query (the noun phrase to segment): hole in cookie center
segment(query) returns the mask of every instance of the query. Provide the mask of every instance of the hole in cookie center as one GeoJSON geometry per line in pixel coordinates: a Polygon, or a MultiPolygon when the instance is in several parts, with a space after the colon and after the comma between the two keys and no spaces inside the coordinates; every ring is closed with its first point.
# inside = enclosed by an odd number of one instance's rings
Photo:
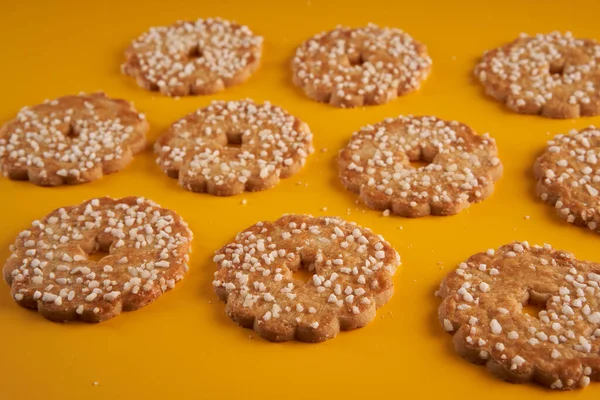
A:
{"type": "Polygon", "coordinates": [[[97,250],[87,255],[87,259],[94,262],[98,262],[110,254],[100,249],[97,250]]]}
{"type": "Polygon", "coordinates": [[[191,58],[198,58],[202,57],[202,51],[199,46],[200,45],[194,45],[188,52],[188,57],[191,58]]]}
{"type": "Polygon", "coordinates": [[[296,280],[301,281],[306,283],[307,282],[311,281],[313,276],[315,272],[314,270],[310,271],[303,265],[302,264],[296,271],[292,271],[293,273],[293,278],[296,280]]]}
{"type": "Polygon", "coordinates": [[[549,66],[549,70],[550,74],[557,75],[562,75],[564,71],[564,63],[560,64],[558,64],[554,63],[556,64],[552,64],[549,66]]]}
{"type": "Polygon", "coordinates": [[[533,304],[529,303],[525,305],[524,304],[522,311],[526,314],[530,315],[530,316],[535,318],[539,318],[539,313],[542,311],[546,310],[545,306],[544,306],[537,304],[533,304]]]}
{"type": "Polygon", "coordinates": [[[361,53],[352,53],[348,55],[348,60],[350,65],[353,66],[360,66],[362,65],[367,61],[363,58],[361,53]]]}
{"type": "Polygon", "coordinates": [[[429,162],[421,160],[418,160],[414,161],[410,161],[410,164],[413,168],[418,169],[424,167],[425,167],[430,164],[429,162]]]}
{"type": "Polygon", "coordinates": [[[240,148],[242,145],[242,133],[232,132],[227,132],[226,137],[227,135],[227,142],[226,146],[232,148],[240,148]]]}
{"type": "Polygon", "coordinates": [[[64,133],[65,137],[70,138],[75,138],[79,137],[79,133],[72,124],[69,124],[66,132],[64,133]]]}
{"type": "Polygon", "coordinates": [[[546,311],[546,306],[547,296],[536,293],[530,290],[528,298],[526,302],[522,306],[522,312],[531,316],[535,318],[539,318],[539,313],[542,311],[546,311]]]}

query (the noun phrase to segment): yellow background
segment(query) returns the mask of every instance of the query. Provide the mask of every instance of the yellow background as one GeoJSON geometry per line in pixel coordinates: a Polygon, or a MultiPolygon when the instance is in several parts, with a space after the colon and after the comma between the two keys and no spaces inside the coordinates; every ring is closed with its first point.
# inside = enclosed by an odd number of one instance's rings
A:
{"type": "Polygon", "coordinates": [[[564,399],[600,397],[600,382],[574,393],[552,393],[532,385],[513,385],[497,380],[484,370],[461,359],[452,350],[451,339],[440,327],[435,313],[439,302],[433,294],[444,275],[471,254],[518,239],[569,250],[581,258],[598,261],[599,236],[563,222],[535,197],[531,166],[551,135],[600,122],[600,117],[559,121],[511,113],[485,95],[472,78],[472,68],[483,51],[513,39],[521,32],[573,31],[575,35],[600,39],[597,17],[600,10],[599,1],[429,1],[219,0],[71,1],[1,2],[0,122],[13,118],[20,107],[67,94],[103,90],[111,96],[129,99],[149,118],[151,142],[175,120],[215,99],[253,98],[258,101],[269,100],[308,122],[314,133],[316,150],[302,172],[268,191],[224,198],[186,192],[159,170],[150,151],[138,156],[128,169],[93,183],[74,187],[44,188],[0,178],[1,227],[0,232],[0,261],[8,257],[8,247],[20,230],[55,208],[98,196],[144,195],[178,212],[188,221],[195,234],[190,272],[179,285],[152,305],[98,325],[53,323],[14,304],[7,287],[0,286],[0,399],[162,399],[181,398],[214,399],[413,398],[541,398],[548,395],[564,399]],[[396,294],[369,326],[321,344],[288,343],[274,344],[260,339],[251,331],[237,327],[225,314],[212,289],[212,252],[231,240],[236,233],[259,220],[272,220],[287,212],[339,215],[380,232],[400,253],[404,263],[395,278],[396,294]],[[454,217],[431,217],[413,220],[384,216],[362,205],[338,182],[335,156],[353,132],[365,124],[408,113],[460,120],[496,138],[505,171],[493,197],[454,217]],[[289,62],[296,46],[312,35],[340,24],[359,26],[369,22],[402,28],[428,46],[434,69],[420,92],[405,96],[385,106],[344,110],[313,102],[291,84],[289,62]],[[237,20],[265,38],[263,67],[245,84],[213,96],[172,99],[140,89],[132,79],[121,75],[119,67],[129,41],[151,26],[212,15],[237,20]]]}

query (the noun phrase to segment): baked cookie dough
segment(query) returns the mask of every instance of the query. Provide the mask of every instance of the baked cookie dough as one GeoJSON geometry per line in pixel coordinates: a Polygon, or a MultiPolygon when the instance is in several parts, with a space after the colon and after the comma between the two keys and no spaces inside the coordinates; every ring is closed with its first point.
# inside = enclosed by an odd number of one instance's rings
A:
{"type": "Polygon", "coordinates": [[[587,386],[592,380],[600,380],[600,264],[576,259],[572,254],[552,249],[549,245],[531,246],[526,242],[515,242],[496,249],[491,249],[471,257],[443,280],[438,294],[443,300],[438,311],[439,320],[443,328],[453,335],[454,347],[459,354],[470,362],[486,365],[487,369],[500,378],[514,383],[533,382],[558,390],[576,389],[587,386]],[[536,315],[527,313],[522,307],[531,303],[542,309],[536,315]]]}
{"type": "Polygon", "coordinates": [[[104,175],[122,170],[132,161],[134,155],[144,150],[149,126],[143,114],[138,113],[130,102],[119,99],[111,99],[103,93],[95,93],[63,97],[30,107],[23,108],[14,119],[0,127],[0,171],[11,180],[28,180],[37,185],[51,186],[89,182],[99,179],[104,175]]]}
{"type": "Polygon", "coordinates": [[[302,44],[297,50],[292,62],[293,82],[304,90],[310,98],[339,107],[352,107],[384,104],[398,97],[418,89],[431,70],[431,60],[427,53],[426,47],[401,30],[394,28],[381,28],[371,23],[364,27],[356,28],[338,27],[333,30],[316,35],[302,44]]]}
{"type": "Polygon", "coordinates": [[[600,43],[594,40],[574,38],[570,32],[563,34],[554,32],[549,34],[541,34],[530,36],[523,34],[513,42],[485,53],[481,61],[475,68],[475,75],[483,85],[487,94],[495,98],[514,111],[525,114],[538,114],[552,118],[574,118],[582,116],[600,115],[600,43]]]}
{"type": "Polygon", "coordinates": [[[354,133],[348,145],[340,151],[338,159],[340,179],[346,188],[357,194],[366,205],[377,210],[389,210],[395,214],[407,217],[420,217],[428,215],[453,215],[474,203],[484,200],[492,194],[495,181],[501,177],[502,166],[497,156],[495,141],[487,135],[478,135],[467,125],[454,121],[444,121],[432,116],[401,116],[397,118],[389,118],[374,125],[369,125],[354,133]],[[427,162],[423,165],[412,166],[411,162],[427,162]]]}
{"type": "Polygon", "coordinates": [[[260,222],[239,233],[235,240],[216,252],[214,260],[218,267],[213,284],[219,298],[227,303],[226,313],[241,326],[254,329],[263,338],[273,341],[299,340],[309,342],[319,342],[335,337],[340,330],[350,330],[366,326],[375,316],[376,310],[387,302],[393,294],[392,277],[400,263],[399,255],[382,237],[374,234],[369,230],[335,217],[314,217],[307,215],[287,215],[274,222],[260,222]],[[314,274],[308,282],[294,278],[293,273],[303,267],[314,274]]]}
{"type": "Polygon", "coordinates": [[[259,66],[262,52],[262,37],[256,35],[246,26],[218,18],[210,18],[193,21],[179,21],[167,27],[154,27],[133,41],[125,53],[126,60],[122,67],[123,73],[134,77],[139,85],[147,90],[158,91],[169,96],[202,95],[219,92],[230,86],[241,84],[248,79],[259,66]]]}
{"type": "Polygon", "coordinates": [[[570,223],[589,228],[590,230],[600,233],[600,131],[594,127],[589,127],[580,131],[573,130],[565,135],[561,134],[556,136],[549,142],[546,150],[535,162],[534,173],[537,180],[537,192],[541,199],[556,208],[559,215],[570,223]]]}
{"type": "Polygon", "coordinates": [[[119,315],[123,311],[133,311],[147,305],[175,286],[183,277],[188,268],[188,261],[191,245],[192,233],[179,215],[139,196],[119,199],[104,197],[87,201],[79,205],[57,209],[42,219],[34,221],[30,228],[21,232],[11,247],[11,254],[4,266],[4,278],[11,288],[11,295],[18,304],[24,307],[34,309],[50,320],[59,321],[81,320],[87,322],[100,322],[119,315]],[[109,253],[96,262],[88,256],[98,251],[109,253]]]}
{"type": "Polygon", "coordinates": [[[257,104],[250,100],[240,101],[214,101],[207,107],[199,109],[176,122],[156,141],[155,150],[158,155],[157,162],[162,170],[170,177],[178,179],[180,185],[188,190],[222,196],[227,196],[241,193],[245,191],[259,191],[273,187],[282,179],[290,177],[301,169],[310,153],[313,152],[312,135],[307,124],[278,107],[269,103],[257,104]]]}

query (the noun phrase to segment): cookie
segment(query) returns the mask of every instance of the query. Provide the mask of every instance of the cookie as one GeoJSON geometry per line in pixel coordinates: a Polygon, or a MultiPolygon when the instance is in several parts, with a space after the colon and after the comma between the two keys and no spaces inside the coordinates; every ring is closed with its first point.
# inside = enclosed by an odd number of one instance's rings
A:
{"type": "Polygon", "coordinates": [[[148,200],[138,197],[129,197],[116,200],[106,197],[86,201],[79,205],[57,209],[42,219],[34,221],[30,228],[21,232],[11,247],[11,254],[3,268],[4,278],[11,287],[11,295],[20,306],[37,310],[45,317],[54,321],[80,320],[87,322],[101,322],[118,315],[123,311],[133,311],[151,303],[181,280],[188,268],[187,264],[191,247],[192,233],[179,215],[148,200]],[[90,259],[89,255],[99,251],[110,253],[99,260],[90,259]]]}
{"type": "Polygon", "coordinates": [[[3,125],[0,129],[0,171],[9,178],[16,180],[28,180],[36,185],[51,186],[89,182],[99,179],[104,175],[122,170],[132,161],[134,155],[144,150],[149,126],[143,114],[138,113],[130,102],[119,99],[111,99],[103,93],[96,93],[63,97],[37,105],[21,109],[16,118],[3,125]]]}
{"type": "Polygon", "coordinates": [[[534,169],[534,173],[537,180],[537,192],[542,200],[554,206],[558,210],[558,214],[569,222],[577,225],[586,227],[600,234],[600,162],[600,131],[593,126],[579,131],[573,130],[566,135],[557,135],[549,142],[546,151],[537,159],[534,169]]]}
{"type": "Polygon", "coordinates": [[[535,36],[522,35],[511,43],[487,52],[475,69],[475,75],[483,85],[487,94],[495,98],[514,111],[525,114],[538,114],[551,118],[574,118],[582,116],[600,115],[600,44],[594,40],[574,38],[570,32],[563,35],[557,31],[549,34],[539,34],[535,36]]]}
{"type": "Polygon", "coordinates": [[[122,67],[123,73],[135,78],[139,86],[148,90],[157,91],[169,96],[204,95],[219,92],[230,86],[241,84],[248,79],[259,66],[262,52],[263,38],[256,35],[246,26],[218,18],[210,18],[193,21],[179,21],[167,27],[154,27],[133,41],[125,52],[126,60],[122,67]]]}
{"type": "Polygon", "coordinates": [[[313,151],[312,142],[312,135],[307,124],[278,107],[269,103],[257,104],[250,100],[239,101],[214,101],[207,107],[199,109],[176,122],[156,141],[155,150],[158,155],[157,162],[162,170],[170,177],[178,179],[180,185],[188,190],[196,192],[205,192],[220,196],[227,196],[241,193],[245,191],[259,191],[274,187],[282,178],[287,178],[298,172],[305,163],[307,156],[313,151]]]}
{"type": "Polygon", "coordinates": [[[366,326],[375,316],[376,310],[387,302],[393,294],[392,278],[400,261],[399,254],[380,236],[374,234],[369,230],[335,217],[314,217],[307,215],[286,215],[274,222],[260,222],[239,233],[234,241],[216,252],[214,260],[218,267],[213,284],[218,297],[227,303],[226,312],[236,322],[243,327],[252,328],[262,337],[271,341],[299,340],[309,342],[319,342],[335,337],[340,330],[350,330],[366,326]],[[294,272],[304,267],[313,274],[309,281],[294,278],[294,272]]]}
{"type": "Polygon", "coordinates": [[[387,210],[405,217],[420,217],[428,215],[453,215],[472,204],[481,201],[492,194],[495,181],[502,176],[502,166],[497,156],[495,141],[486,134],[479,136],[467,125],[454,121],[446,121],[430,116],[415,117],[411,116],[401,116],[393,119],[389,118],[374,125],[369,125],[354,133],[348,145],[340,151],[338,159],[340,178],[345,187],[358,195],[366,205],[377,210],[387,210]],[[418,161],[427,162],[427,165],[410,165],[418,161]]]}
{"type": "Polygon", "coordinates": [[[565,390],[585,387],[593,380],[600,380],[600,264],[576,259],[572,254],[552,249],[549,245],[531,246],[526,242],[515,242],[495,250],[491,249],[471,257],[443,280],[438,295],[444,299],[437,312],[442,327],[453,336],[454,347],[461,356],[473,363],[483,364],[499,378],[516,383],[533,382],[555,389],[565,390]],[[524,312],[523,305],[533,304],[543,309],[537,315],[524,312]]]}
{"type": "Polygon", "coordinates": [[[400,96],[418,89],[422,81],[426,80],[431,68],[431,60],[427,53],[426,47],[401,30],[394,28],[381,28],[374,24],[370,24],[365,27],[357,28],[337,27],[336,29],[318,34],[305,42],[298,48],[292,62],[293,80],[294,84],[302,88],[310,98],[339,107],[352,107],[384,104],[400,96]]]}

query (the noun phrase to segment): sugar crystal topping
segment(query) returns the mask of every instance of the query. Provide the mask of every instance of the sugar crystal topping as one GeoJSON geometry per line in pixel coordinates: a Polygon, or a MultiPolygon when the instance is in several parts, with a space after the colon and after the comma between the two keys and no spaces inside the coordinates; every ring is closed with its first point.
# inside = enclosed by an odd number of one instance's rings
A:
{"type": "MultiPolygon", "coordinates": [[[[545,376],[544,382],[556,389],[583,387],[589,385],[590,375],[598,373],[600,348],[598,343],[600,339],[600,264],[577,260],[572,254],[552,249],[549,245],[531,246],[526,242],[516,242],[502,247],[493,252],[485,252],[474,255],[446,277],[440,288],[439,295],[444,299],[439,309],[440,321],[445,329],[456,335],[457,351],[473,362],[478,362],[474,355],[485,351],[485,359],[489,358],[506,370],[519,375],[519,380],[533,380],[535,376],[545,376]],[[538,305],[542,309],[536,315],[525,311],[522,305],[531,303],[538,305]],[[492,270],[479,268],[482,264],[494,266],[496,273],[492,275],[492,270]]],[[[510,378],[511,373],[499,373],[504,377],[510,378]]]]}
{"type": "Polygon", "coordinates": [[[262,51],[262,37],[254,35],[248,27],[218,18],[210,18],[193,21],[181,21],[169,26],[153,27],[134,41],[126,53],[127,60],[123,66],[124,72],[137,78],[141,85],[152,90],[159,90],[166,95],[180,95],[212,93],[244,80],[258,67],[262,51]]]}
{"type": "Polygon", "coordinates": [[[600,131],[592,126],[580,131],[573,130],[568,133],[555,136],[548,144],[546,151],[536,160],[535,172],[538,179],[538,192],[543,200],[555,206],[560,216],[572,223],[600,232],[600,131]]]}
{"type": "Polygon", "coordinates": [[[337,218],[323,217],[317,218],[304,215],[287,215],[274,222],[258,223],[237,235],[236,240],[215,253],[214,261],[219,266],[213,283],[220,298],[228,302],[229,313],[254,316],[263,331],[278,331],[283,326],[298,329],[310,327],[324,331],[331,329],[354,329],[353,322],[362,318],[372,319],[374,308],[383,305],[392,295],[391,278],[400,262],[399,256],[384,240],[367,229],[337,218]],[[293,273],[300,268],[307,268],[312,274],[308,282],[294,278],[293,273]]]}
{"type": "Polygon", "coordinates": [[[596,115],[600,113],[600,44],[592,40],[574,38],[570,32],[563,34],[555,32],[548,34],[540,34],[533,36],[523,35],[511,43],[504,46],[485,53],[482,60],[475,70],[475,74],[487,89],[488,93],[507,104],[511,108],[519,112],[537,114],[541,113],[548,116],[561,118],[574,117],[582,115],[596,115]]]}
{"type": "Polygon", "coordinates": [[[110,99],[101,92],[89,95],[66,96],[31,107],[24,107],[15,118],[0,128],[0,168],[4,174],[16,179],[30,179],[37,183],[48,184],[71,183],[91,180],[99,168],[99,175],[119,169],[122,163],[128,163],[133,154],[143,150],[148,125],[143,115],[138,113],[131,104],[123,100],[110,99]]]}
{"type": "Polygon", "coordinates": [[[240,101],[216,101],[207,107],[202,108],[178,121],[157,141],[156,148],[159,166],[170,176],[178,176],[181,184],[188,189],[220,194],[232,194],[248,190],[261,190],[273,186],[282,178],[289,177],[303,166],[309,154],[313,152],[312,141],[312,134],[306,124],[282,109],[269,103],[257,104],[250,100],[240,101]]]}
{"type": "Polygon", "coordinates": [[[78,318],[95,321],[106,319],[118,314],[121,309],[130,310],[140,308],[174,287],[188,269],[187,264],[192,234],[183,220],[175,212],[164,209],[147,199],[132,197],[115,200],[105,197],[88,201],[77,206],[62,208],[54,211],[41,220],[33,222],[31,228],[20,233],[11,249],[12,253],[4,267],[4,276],[11,286],[14,298],[24,307],[37,308],[48,318],[63,320],[78,318]],[[107,255],[98,261],[89,259],[88,255],[97,251],[107,251],[107,255]]]}
{"type": "Polygon", "coordinates": [[[493,183],[501,174],[501,166],[494,140],[486,134],[479,136],[469,127],[455,121],[445,121],[429,116],[422,117],[402,116],[394,119],[390,118],[374,125],[369,125],[354,134],[348,145],[340,153],[339,162],[341,179],[347,188],[359,194],[365,203],[374,208],[384,210],[389,209],[398,214],[406,216],[418,216],[430,214],[448,214],[457,212],[470,203],[480,201],[491,194],[493,183]],[[425,161],[427,165],[415,167],[411,165],[412,161],[425,161]]]}
{"type": "Polygon", "coordinates": [[[333,30],[321,33],[308,40],[299,47],[292,62],[294,81],[297,85],[303,87],[308,95],[316,100],[343,107],[351,107],[372,104],[381,104],[419,88],[421,81],[427,77],[431,66],[431,60],[427,54],[425,46],[414,40],[410,35],[396,28],[382,28],[370,23],[367,27],[353,28],[339,27],[333,30]]]}

